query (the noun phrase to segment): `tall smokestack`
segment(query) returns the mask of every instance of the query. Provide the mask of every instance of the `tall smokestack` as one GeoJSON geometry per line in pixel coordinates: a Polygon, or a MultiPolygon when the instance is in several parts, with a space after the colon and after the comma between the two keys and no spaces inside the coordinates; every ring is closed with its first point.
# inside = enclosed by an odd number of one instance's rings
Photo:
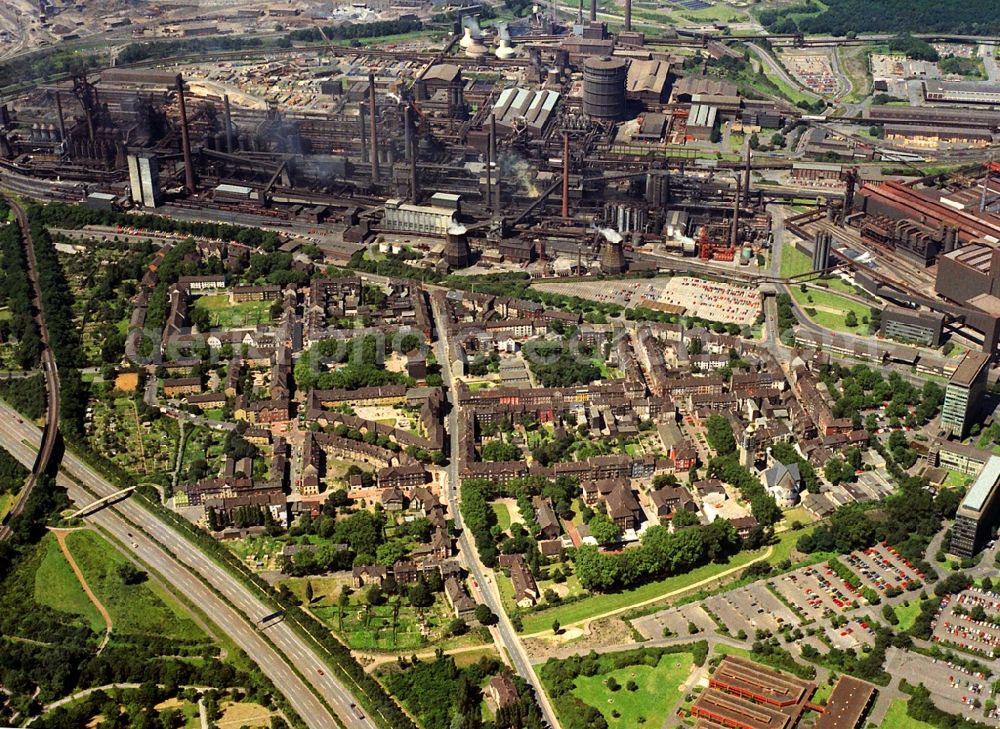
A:
{"type": "Polygon", "coordinates": [[[569,175],[570,171],[569,154],[569,131],[563,130],[563,169],[562,192],[562,207],[561,214],[564,219],[569,219],[569,175]]]}
{"type": "Polygon", "coordinates": [[[578,18],[578,22],[581,26],[584,21],[584,0],[579,0],[578,18]]]}
{"type": "Polygon", "coordinates": [[[751,185],[751,152],[748,144],[747,146],[745,156],[743,191],[743,196],[746,203],[748,206],[750,203],[751,185]]]}
{"type": "Polygon", "coordinates": [[[407,139],[407,145],[406,153],[409,159],[410,185],[410,189],[412,201],[415,204],[419,202],[419,191],[417,170],[418,158],[418,149],[416,137],[413,131],[413,113],[411,105],[408,104],[405,108],[404,124],[405,126],[405,135],[407,139]]]}
{"type": "Polygon", "coordinates": [[[625,32],[631,32],[632,28],[632,0],[625,0],[625,13],[624,28],[625,32]]]}
{"type": "Polygon", "coordinates": [[[373,72],[369,72],[369,79],[370,132],[371,140],[371,151],[370,155],[371,159],[372,179],[372,184],[378,184],[380,175],[378,155],[379,149],[377,131],[377,119],[376,96],[375,77],[373,72]]]}
{"type": "Polygon", "coordinates": [[[494,158],[493,156],[495,147],[492,129],[487,132],[488,136],[487,151],[486,174],[486,205],[488,209],[492,209],[493,203],[493,186],[492,182],[494,158]]]}
{"type": "Polygon", "coordinates": [[[56,102],[58,115],[60,136],[61,141],[66,141],[66,131],[64,115],[61,100],[61,95],[59,91],[56,91],[56,102]]]}
{"type": "Polygon", "coordinates": [[[597,0],[590,0],[590,21],[597,21],[597,0]]]}
{"type": "Polygon", "coordinates": [[[499,165],[496,150],[496,118],[495,114],[491,114],[490,121],[490,151],[493,162],[496,166],[496,172],[494,188],[495,201],[494,202],[494,211],[499,212],[501,205],[501,183],[499,165]]]}
{"type": "Polygon", "coordinates": [[[226,149],[227,153],[232,154],[233,150],[233,131],[231,115],[230,100],[228,94],[225,94],[223,98],[224,104],[224,119],[226,135],[226,149]]]}
{"type": "Polygon", "coordinates": [[[183,81],[182,75],[178,74],[176,80],[181,121],[182,145],[182,149],[185,172],[185,186],[190,194],[195,193],[195,184],[194,171],[191,152],[188,123],[186,111],[183,81]]]}
{"type": "Polygon", "coordinates": [[[365,116],[365,106],[363,102],[359,105],[360,148],[361,146],[360,161],[361,163],[365,163],[368,158],[367,139],[367,130],[365,116]]]}
{"type": "Polygon", "coordinates": [[[736,180],[736,188],[734,200],[734,205],[732,226],[730,236],[730,248],[736,249],[738,238],[738,231],[740,211],[741,185],[741,180],[737,175],[736,180]]]}

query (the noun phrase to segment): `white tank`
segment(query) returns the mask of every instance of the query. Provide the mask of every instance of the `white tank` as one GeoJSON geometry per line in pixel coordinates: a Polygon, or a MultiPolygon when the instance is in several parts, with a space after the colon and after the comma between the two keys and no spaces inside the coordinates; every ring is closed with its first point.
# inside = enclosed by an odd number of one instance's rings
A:
{"type": "Polygon", "coordinates": [[[473,39],[473,43],[466,47],[465,52],[465,56],[473,58],[478,58],[488,55],[488,48],[478,39],[473,39]]]}
{"type": "Polygon", "coordinates": [[[500,59],[506,59],[516,55],[517,51],[511,46],[511,40],[504,38],[500,40],[499,46],[495,52],[496,57],[500,59]]]}
{"type": "Polygon", "coordinates": [[[463,36],[459,43],[462,48],[467,48],[475,43],[476,39],[473,37],[471,28],[465,26],[463,36]]]}

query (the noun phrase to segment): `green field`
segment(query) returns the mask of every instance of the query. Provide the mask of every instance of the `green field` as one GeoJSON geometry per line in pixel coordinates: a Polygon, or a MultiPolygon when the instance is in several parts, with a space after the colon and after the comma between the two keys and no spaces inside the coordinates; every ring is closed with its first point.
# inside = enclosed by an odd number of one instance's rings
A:
{"type": "Polygon", "coordinates": [[[35,574],[35,588],[34,595],[36,602],[70,614],[80,615],[94,632],[100,634],[105,631],[105,623],[98,610],[85,593],[76,576],[63,554],[55,537],[48,533],[43,539],[45,546],[45,554],[35,574]]]}
{"type": "Polygon", "coordinates": [[[658,727],[662,726],[672,708],[681,697],[680,687],[690,673],[693,665],[693,656],[689,653],[663,655],[655,668],[644,665],[632,665],[603,674],[577,677],[573,694],[586,703],[596,708],[604,715],[610,729],[629,729],[640,726],[658,727]],[[612,676],[621,687],[612,692],[605,683],[612,676]],[[634,681],[639,689],[630,692],[626,687],[629,681],[634,681]]]}
{"type": "Polygon", "coordinates": [[[224,294],[200,296],[195,300],[193,306],[195,310],[202,309],[208,312],[210,320],[212,326],[224,328],[248,327],[271,322],[270,309],[272,305],[270,301],[230,303],[228,295],[224,294]]]}
{"type": "Polygon", "coordinates": [[[933,725],[923,722],[915,720],[908,716],[906,712],[906,701],[901,699],[897,699],[892,701],[886,714],[880,726],[880,729],[934,729],[933,725]]]}
{"type": "Polygon", "coordinates": [[[908,601],[908,605],[901,604],[897,605],[893,608],[896,615],[900,623],[896,626],[896,630],[902,632],[910,629],[913,625],[920,612],[920,607],[919,600],[913,598],[908,601]]]}
{"type": "Polygon", "coordinates": [[[67,535],[66,543],[91,589],[109,612],[114,626],[113,632],[154,635],[178,639],[201,640],[207,638],[179,603],[158,585],[148,581],[133,585],[125,585],[118,573],[119,568],[129,560],[97,533],[88,530],[71,532],[67,535]]]}
{"type": "Polygon", "coordinates": [[[498,526],[505,531],[509,529],[511,525],[511,516],[509,510],[505,504],[493,502],[490,505],[496,516],[498,526]]]}

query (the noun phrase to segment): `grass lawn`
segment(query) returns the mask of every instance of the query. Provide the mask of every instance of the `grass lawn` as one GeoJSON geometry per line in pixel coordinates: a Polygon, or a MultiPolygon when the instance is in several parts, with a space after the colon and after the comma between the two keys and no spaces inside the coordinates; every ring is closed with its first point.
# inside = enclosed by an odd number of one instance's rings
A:
{"type": "Polygon", "coordinates": [[[789,278],[807,273],[812,270],[812,265],[811,258],[806,254],[797,249],[793,244],[787,242],[782,245],[781,255],[780,276],[784,278],[789,278]]]}
{"type": "Polygon", "coordinates": [[[95,633],[103,634],[105,627],[104,621],[96,607],[89,599],[59,547],[58,542],[52,534],[48,534],[43,538],[46,548],[45,554],[35,574],[35,590],[34,594],[36,602],[64,612],[81,616],[95,633]]]}
{"type": "Polygon", "coordinates": [[[509,510],[505,504],[495,502],[490,504],[496,516],[499,527],[505,531],[509,529],[511,525],[511,518],[509,510]]]}
{"type": "Polygon", "coordinates": [[[964,487],[973,481],[973,477],[957,471],[953,471],[949,470],[947,476],[942,485],[943,488],[951,488],[964,487]]]}
{"type": "Polygon", "coordinates": [[[809,511],[802,507],[795,507],[784,511],[784,521],[788,522],[797,521],[802,524],[809,524],[816,521],[816,517],[809,511]]]}
{"type": "Polygon", "coordinates": [[[818,686],[812,697],[811,702],[815,704],[820,704],[824,705],[832,692],[833,686],[826,682],[821,682],[818,686]]]}
{"type": "Polygon", "coordinates": [[[693,658],[690,653],[664,655],[655,668],[644,665],[629,666],[604,674],[577,677],[573,694],[589,705],[595,707],[604,715],[610,729],[629,729],[640,726],[661,727],[673,706],[681,697],[680,686],[691,672],[693,658]],[[612,676],[622,688],[612,692],[605,683],[612,676]],[[628,681],[634,681],[638,686],[637,691],[630,691],[625,688],[628,681]],[[619,713],[617,717],[613,716],[612,711],[619,713]]]}
{"type": "Polygon", "coordinates": [[[89,586],[111,615],[114,632],[155,635],[179,639],[208,640],[206,636],[188,616],[186,611],[177,601],[158,586],[149,581],[134,585],[125,585],[118,573],[119,567],[127,562],[126,558],[97,533],[88,530],[71,532],[67,536],[66,542],[89,586]]]}
{"type": "Polygon", "coordinates": [[[843,332],[862,334],[867,333],[868,325],[865,320],[870,318],[872,310],[869,306],[856,302],[834,293],[811,288],[804,292],[797,286],[790,287],[791,294],[797,305],[804,310],[809,309],[805,313],[815,322],[823,327],[843,332]],[[855,326],[847,326],[846,321],[847,312],[854,312],[856,322],[855,326]]]}
{"type": "Polygon", "coordinates": [[[212,327],[229,328],[254,325],[271,322],[270,309],[273,302],[268,301],[252,302],[230,303],[228,295],[224,294],[201,296],[194,300],[193,308],[208,311],[212,327]]]}
{"type": "Polygon", "coordinates": [[[908,605],[900,603],[893,608],[896,615],[899,620],[899,624],[895,628],[900,632],[908,630],[913,626],[916,618],[920,612],[919,600],[914,598],[909,600],[908,605]]]}
{"type": "Polygon", "coordinates": [[[881,724],[880,729],[934,729],[933,725],[923,722],[918,721],[908,716],[906,712],[906,701],[901,699],[897,699],[892,701],[886,714],[881,724]]]}

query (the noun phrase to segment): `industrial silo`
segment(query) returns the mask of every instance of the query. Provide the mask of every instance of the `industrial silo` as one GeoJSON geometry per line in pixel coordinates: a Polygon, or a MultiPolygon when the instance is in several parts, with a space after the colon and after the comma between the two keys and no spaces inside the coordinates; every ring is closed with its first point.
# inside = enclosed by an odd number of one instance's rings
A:
{"type": "Polygon", "coordinates": [[[620,58],[603,56],[587,58],[584,63],[583,74],[583,106],[585,113],[594,118],[611,120],[621,118],[625,111],[625,90],[627,71],[627,60],[620,58]]]}

